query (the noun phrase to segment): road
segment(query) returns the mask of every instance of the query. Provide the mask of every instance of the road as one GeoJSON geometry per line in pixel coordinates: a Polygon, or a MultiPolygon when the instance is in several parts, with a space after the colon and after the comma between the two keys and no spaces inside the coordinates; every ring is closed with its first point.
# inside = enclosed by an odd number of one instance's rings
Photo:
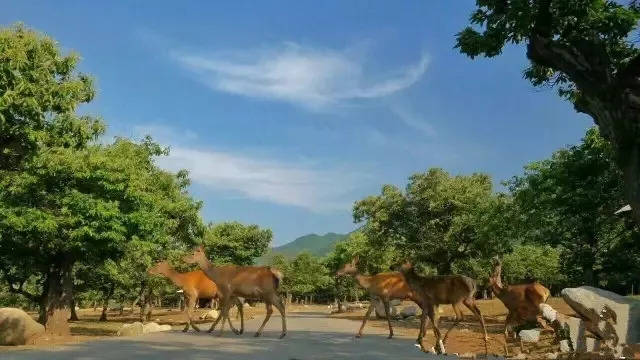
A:
{"type": "Polygon", "coordinates": [[[266,328],[262,338],[252,337],[263,318],[259,316],[247,322],[245,335],[237,336],[227,330],[223,338],[205,333],[183,333],[178,330],[126,338],[112,338],[65,346],[58,346],[51,350],[36,350],[14,351],[0,354],[0,358],[11,360],[56,360],[69,359],[86,360],[111,359],[115,360],[132,359],[174,360],[187,359],[230,360],[257,359],[261,360],[356,359],[376,360],[401,359],[405,360],[445,358],[423,353],[413,345],[415,339],[400,336],[390,340],[386,338],[386,329],[367,326],[365,337],[356,340],[353,335],[360,324],[351,320],[328,318],[325,314],[297,312],[288,314],[288,336],[281,340],[277,339],[280,333],[281,319],[274,314],[266,328]]]}

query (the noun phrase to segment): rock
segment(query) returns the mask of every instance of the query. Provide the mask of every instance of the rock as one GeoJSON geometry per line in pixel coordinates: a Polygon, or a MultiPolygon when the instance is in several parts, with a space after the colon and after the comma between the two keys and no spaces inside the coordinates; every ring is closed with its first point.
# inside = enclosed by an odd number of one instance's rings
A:
{"type": "Polygon", "coordinates": [[[407,318],[412,316],[416,316],[418,311],[418,307],[416,306],[406,306],[408,307],[404,307],[400,312],[400,316],[403,318],[407,318]]]}
{"type": "Polygon", "coordinates": [[[569,340],[562,340],[559,342],[560,346],[560,351],[564,353],[570,352],[572,351],[570,345],[569,340]]]}
{"type": "MultiPolygon", "coordinates": [[[[386,315],[384,307],[384,304],[380,301],[375,300],[377,301],[374,302],[376,317],[380,319],[386,319],[386,315]]],[[[397,307],[393,306],[390,306],[390,317],[394,317],[398,315],[398,311],[397,307]]]]}
{"type": "Polygon", "coordinates": [[[523,353],[519,353],[519,354],[513,357],[512,358],[512,359],[523,360],[527,358],[525,354],[523,353]]]}
{"type": "Polygon", "coordinates": [[[395,300],[390,300],[390,306],[398,306],[402,304],[402,300],[394,299],[395,300]]]}
{"type": "Polygon", "coordinates": [[[357,302],[355,303],[348,303],[346,306],[347,310],[350,311],[362,309],[364,308],[364,305],[361,303],[357,302]]]}
{"type": "Polygon", "coordinates": [[[576,288],[567,288],[562,291],[562,296],[565,301],[582,319],[580,323],[573,321],[570,325],[571,337],[574,349],[579,352],[596,350],[611,349],[616,356],[621,356],[623,347],[627,344],[640,343],[640,301],[626,297],[598,288],[587,286],[576,288]],[[585,332],[592,332],[605,340],[595,340],[585,336],[585,332]]]}
{"type": "Polygon", "coordinates": [[[557,354],[559,353],[548,353],[546,354],[545,355],[546,359],[550,359],[553,360],[557,359],[559,355],[557,354]]]}
{"type": "Polygon", "coordinates": [[[118,330],[117,335],[118,336],[135,336],[142,335],[144,332],[144,325],[140,322],[135,322],[131,324],[125,324],[118,330]]]}
{"type": "Polygon", "coordinates": [[[540,333],[540,329],[531,329],[527,330],[522,330],[519,332],[519,336],[523,342],[532,343],[538,342],[539,341],[540,333]]]}
{"type": "Polygon", "coordinates": [[[170,325],[160,325],[154,322],[150,322],[143,325],[143,334],[145,334],[164,331],[169,331],[172,329],[170,325]]]}
{"type": "Polygon", "coordinates": [[[32,343],[35,338],[44,334],[45,330],[44,326],[35,321],[27,313],[20,309],[16,308],[0,308],[0,345],[23,345],[32,343]]]}
{"type": "Polygon", "coordinates": [[[215,310],[210,310],[202,315],[200,318],[203,320],[208,319],[213,319],[213,320],[217,319],[219,315],[219,311],[215,310]]]}
{"type": "Polygon", "coordinates": [[[464,353],[459,355],[460,358],[474,358],[475,356],[475,354],[473,353],[467,352],[469,353],[464,353]]]}
{"type": "Polygon", "coordinates": [[[252,306],[248,303],[244,303],[243,306],[245,308],[252,308],[252,306]]]}

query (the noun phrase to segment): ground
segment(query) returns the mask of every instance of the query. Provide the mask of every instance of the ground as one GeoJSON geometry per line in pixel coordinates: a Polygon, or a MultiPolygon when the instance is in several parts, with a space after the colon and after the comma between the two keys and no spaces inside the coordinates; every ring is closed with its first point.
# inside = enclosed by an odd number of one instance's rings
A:
{"type": "MultiPolygon", "coordinates": [[[[267,327],[263,338],[256,339],[251,336],[263,319],[264,309],[260,305],[247,311],[247,334],[236,336],[228,332],[221,338],[205,333],[181,333],[184,315],[175,309],[156,311],[152,319],[158,323],[174,325],[174,331],[131,338],[112,338],[122,324],[138,320],[136,314],[127,314],[120,316],[116,313],[110,313],[110,322],[102,323],[96,321],[100,313],[82,309],[78,314],[82,321],[71,323],[72,337],[64,339],[42,339],[34,345],[22,347],[0,347],[0,357],[4,359],[43,359],[50,360],[71,358],[96,359],[145,358],[168,359],[285,359],[336,359],[340,358],[387,359],[391,357],[405,359],[426,358],[413,344],[417,335],[419,320],[393,321],[396,337],[390,341],[385,338],[388,333],[386,321],[372,319],[367,325],[364,338],[356,340],[353,336],[359,327],[364,311],[342,314],[328,315],[327,306],[306,306],[292,305],[289,309],[289,333],[284,340],[277,340],[281,325],[280,317],[275,312],[267,327]]],[[[464,322],[452,332],[447,343],[447,352],[463,354],[473,353],[480,354],[485,352],[479,325],[467,310],[464,322]]],[[[503,354],[503,322],[506,310],[498,300],[479,301],[480,308],[485,315],[489,334],[489,353],[503,354]]],[[[528,345],[525,350],[534,356],[557,351],[557,345],[553,345],[549,333],[540,344],[528,345]]],[[[560,312],[571,314],[570,308],[560,299],[552,298],[548,302],[560,312]]],[[[447,318],[454,315],[450,306],[443,306],[442,327],[447,328],[451,325],[447,318]]],[[[426,343],[434,343],[433,334],[429,329],[426,343]]],[[[512,353],[519,350],[512,346],[512,353]]],[[[207,328],[209,324],[202,324],[202,328],[207,328]]]]}

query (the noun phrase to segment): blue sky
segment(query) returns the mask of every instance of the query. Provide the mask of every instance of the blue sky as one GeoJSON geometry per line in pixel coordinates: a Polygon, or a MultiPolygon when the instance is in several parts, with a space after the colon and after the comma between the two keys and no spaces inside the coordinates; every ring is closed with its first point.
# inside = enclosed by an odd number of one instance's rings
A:
{"type": "Polygon", "coordinates": [[[199,2],[191,1],[117,2],[48,1],[1,1],[0,24],[7,25],[20,21],[57,39],[65,50],[82,54],[81,71],[94,75],[99,93],[95,101],[80,110],[102,116],[109,125],[109,134],[141,138],[145,133],[172,147],[172,155],[158,163],[171,170],[189,168],[193,181],[192,194],[206,203],[202,214],[207,221],[237,220],[272,228],[276,246],[308,233],[345,232],[353,229],[351,206],[354,200],[379,192],[382,183],[404,185],[409,174],[440,166],[453,173],[488,172],[497,183],[521,172],[523,164],[549,156],[556,148],[579,141],[592,120],[575,112],[570,104],[559,99],[552,89],[535,89],[521,77],[526,63],[523,48],[510,47],[498,58],[470,60],[454,50],[455,34],[465,26],[475,1],[268,1],[199,2]]]}

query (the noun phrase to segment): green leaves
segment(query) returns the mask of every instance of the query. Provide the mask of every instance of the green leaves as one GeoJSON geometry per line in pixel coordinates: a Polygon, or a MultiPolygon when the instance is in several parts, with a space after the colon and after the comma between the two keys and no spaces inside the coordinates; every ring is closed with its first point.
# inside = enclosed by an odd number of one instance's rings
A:
{"type": "Polygon", "coordinates": [[[252,265],[257,258],[265,254],[272,239],[273,234],[270,229],[261,229],[256,225],[244,225],[238,222],[227,222],[218,224],[209,224],[205,232],[203,242],[207,254],[212,262],[220,264],[229,263],[240,265],[252,265]]]}

